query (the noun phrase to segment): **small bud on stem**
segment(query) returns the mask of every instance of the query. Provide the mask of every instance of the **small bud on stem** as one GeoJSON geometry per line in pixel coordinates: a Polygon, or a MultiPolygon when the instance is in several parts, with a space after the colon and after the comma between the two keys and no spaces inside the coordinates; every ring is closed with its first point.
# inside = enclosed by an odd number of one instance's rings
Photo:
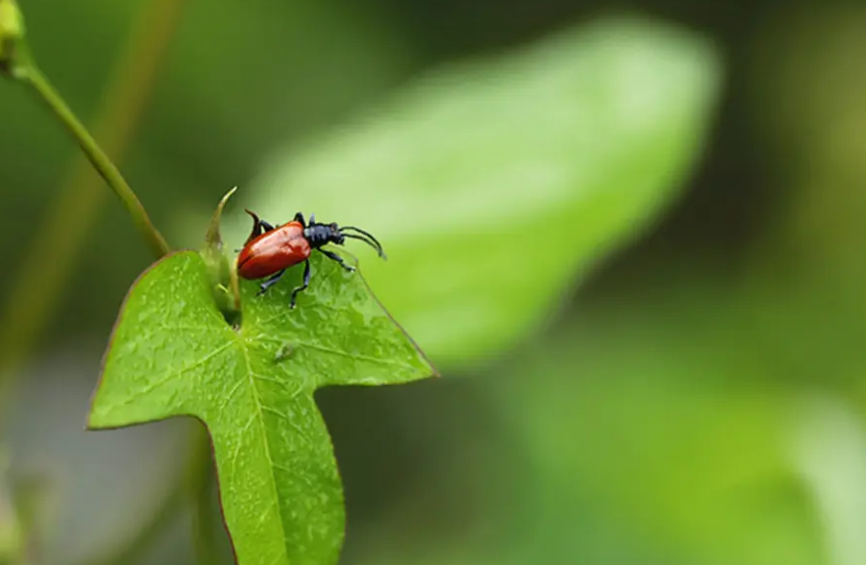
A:
{"type": "Polygon", "coordinates": [[[117,168],[99,146],[48,80],[40,71],[28,48],[25,38],[24,18],[15,0],[0,0],[0,72],[29,86],[72,136],[93,166],[119,198],[126,208],[136,226],[157,257],[161,257],[170,252],[170,248],[164,238],[153,225],[137,197],[117,168]]]}
{"type": "Polygon", "coordinates": [[[240,307],[240,299],[237,272],[233,262],[230,263],[224,251],[220,231],[221,216],[226,203],[238,188],[234,187],[223,196],[212,217],[205,239],[205,245],[201,252],[209,270],[218,306],[229,323],[234,325],[239,323],[240,307]]]}
{"type": "Polygon", "coordinates": [[[20,58],[24,48],[23,42],[25,31],[23,19],[19,8],[15,0],[0,0],[0,72],[15,77],[21,72],[20,58]]]}

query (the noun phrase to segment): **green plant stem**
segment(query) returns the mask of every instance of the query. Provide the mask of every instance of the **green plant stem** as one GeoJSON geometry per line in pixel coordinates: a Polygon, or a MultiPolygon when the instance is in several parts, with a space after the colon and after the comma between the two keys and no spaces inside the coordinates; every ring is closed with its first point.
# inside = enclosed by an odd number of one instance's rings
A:
{"type": "MultiPolygon", "coordinates": [[[[107,155],[117,158],[125,151],[152,92],[156,74],[178,22],[181,0],[152,0],[144,5],[125,47],[118,59],[99,107],[101,111],[94,126],[95,136],[103,141],[105,151],[101,150],[41,73],[30,68],[29,51],[22,51],[22,72],[15,77],[28,83],[79,142],[89,159],[76,157],[44,216],[42,225],[31,231],[32,241],[26,246],[22,263],[14,270],[18,275],[9,292],[2,297],[0,327],[0,400],[8,405],[12,385],[21,365],[29,358],[42,331],[59,301],[89,232],[98,219],[100,210],[109,194],[94,175],[90,163],[110,178],[120,181],[120,194],[132,193],[132,199],[125,200],[133,210],[140,209],[139,222],[146,227],[150,222],[134,195],[107,155]]],[[[160,256],[169,248],[156,230],[147,230],[147,240],[160,256]]]]}
{"type": "Polygon", "coordinates": [[[151,248],[156,257],[160,257],[170,252],[170,247],[151,221],[137,197],[120,172],[73,113],[35,64],[31,62],[22,80],[31,86],[43,101],[71,134],[79,145],[92,165],[124,204],[139,232],[151,248]]]}
{"type": "MultiPolygon", "coordinates": [[[[108,155],[119,158],[126,148],[152,92],[155,76],[179,21],[181,0],[152,0],[144,5],[123,53],[119,58],[100,107],[102,111],[93,130],[106,147],[104,152],[31,59],[25,57],[23,72],[15,75],[17,79],[28,84],[70,133],[84,152],[88,160],[76,159],[46,215],[42,229],[33,229],[34,239],[26,250],[24,264],[17,270],[19,276],[0,309],[0,376],[3,380],[0,398],[8,405],[13,382],[20,366],[30,355],[58,300],[88,234],[108,193],[96,181],[88,164],[92,165],[126,206],[136,226],[156,256],[161,256],[169,251],[169,246],[152,224],[140,202],[108,155]]],[[[131,539],[95,563],[114,565],[131,563],[145,552],[175,516],[185,507],[189,497],[190,472],[208,473],[207,465],[202,469],[200,452],[201,438],[195,434],[191,439],[193,453],[185,472],[131,539]]]]}
{"type": "MultiPolygon", "coordinates": [[[[120,57],[102,105],[104,109],[97,122],[96,137],[102,139],[107,151],[103,151],[28,54],[23,71],[16,78],[28,84],[80,146],[88,161],[121,200],[139,232],[158,258],[170,252],[168,244],[152,223],[141,203],[109,156],[119,158],[130,140],[151,92],[156,74],[179,18],[181,0],[154,0],[145,5],[124,54],[120,57]]],[[[7,375],[13,375],[22,361],[28,357],[58,298],[87,234],[97,218],[106,193],[94,180],[84,161],[77,159],[45,220],[46,229],[34,230],[35,238],[25,257],[25,266],[8,300],[0,326],[0,369],[7,375]],[[64,233],[60,239],[49,234],[64,233]]],[[[189,457],[182,475],[132,537],[98,559],[85,561],[87,565],[118,565],[132,563],[146,552],[192,498],[195,510],[193,523],[199,563],[213,564],[216,554],[212,538],[214,529],[208,502],[211,482],[210,443],[199,425],[190,438],[189,457]]]]}

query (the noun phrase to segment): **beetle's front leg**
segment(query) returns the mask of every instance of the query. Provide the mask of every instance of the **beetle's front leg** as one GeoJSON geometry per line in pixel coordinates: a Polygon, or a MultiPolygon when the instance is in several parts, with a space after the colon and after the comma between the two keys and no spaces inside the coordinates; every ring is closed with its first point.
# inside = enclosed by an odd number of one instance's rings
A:
{"type": "Polygon", "coordinates": [[[345,270],[349,272],[353,272],[356,270],[354,266],[347,265],[342,257],[333,252],[323,249],[317,249],[324,255],[340,264],[345,270]]]}

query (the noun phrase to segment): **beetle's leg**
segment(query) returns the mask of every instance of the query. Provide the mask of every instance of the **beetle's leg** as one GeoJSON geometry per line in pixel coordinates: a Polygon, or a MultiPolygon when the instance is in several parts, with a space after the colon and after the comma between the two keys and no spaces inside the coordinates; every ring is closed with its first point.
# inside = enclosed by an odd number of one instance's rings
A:
{"type": "Polygon", "coordinates": [[[271,231],[276,228],[269,223],[259,218],[257,214],[247,209],[244,210],[253,218],[253,227],[251,233],[246,242],[247,243],[256,237],[264,233],[271,231]]]}
{"type": "Polygon", "coordinates": [[[306,227],[307,225],[304,218],[303,214],[301,212],[297,212],[292,220],[298,222],[303,226],[306,227]]]}
{"type": "Polygon", "coordinates": [[[272,286],[278,282],[285,271],[285,268],[268,279],[260,285],[260,289],[256,296],[261,296],[272,286]]]}
{"type": "Polygon", "coordinates": [[[347,271],[352,272],[356,270],[354,266],[347,265],[342,257],[335,253],[327,250],[321,249],[317,249],[322,253],[329,258],[337,262],[347,271]]]}
{"type": "Polygon", "coordinates": [[[305,265],[303,277],[303,285],[293,290],[291,298],[290,308],[294,309],[295,307],[296,295],[300,292],[308,288],[310,280],[311,272],[311,268],[309,259],[305,260],[305,265]]]}

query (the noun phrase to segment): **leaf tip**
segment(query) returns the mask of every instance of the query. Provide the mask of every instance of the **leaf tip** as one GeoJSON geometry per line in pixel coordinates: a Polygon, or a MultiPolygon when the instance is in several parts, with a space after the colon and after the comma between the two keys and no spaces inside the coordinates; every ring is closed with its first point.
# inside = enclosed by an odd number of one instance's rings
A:
{"type": "Polygon", "coordinates": [[[438,378],[442,376],[441,374],[424,351],[414,339],[398,321],[394,317],[377,296],[361,273],[358,260],[353,254],[352,256],[355,260],[356,269],[355,273],[363,283],[369,295],[381,309],[392,323],[396,326],[413,347],[415,351],[430,371],[432,373],[426,378],[438,378]]]}

